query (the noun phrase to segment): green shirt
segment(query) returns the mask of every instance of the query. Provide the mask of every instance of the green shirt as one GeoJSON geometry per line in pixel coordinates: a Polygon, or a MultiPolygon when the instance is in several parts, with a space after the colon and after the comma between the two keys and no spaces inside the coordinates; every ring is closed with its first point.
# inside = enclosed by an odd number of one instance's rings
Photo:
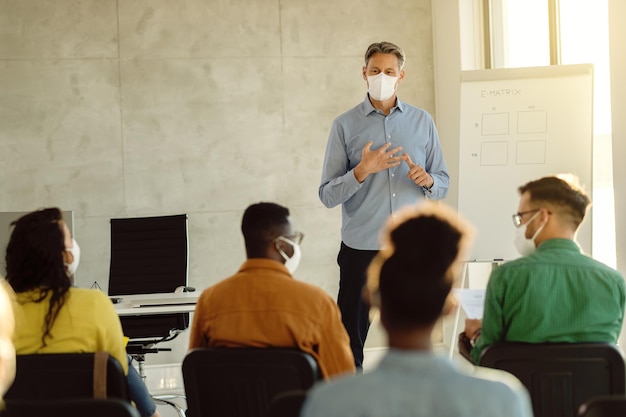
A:
{"type": "Polygon", "coordinates": [[[625,281],[619,272],[581,253],[576,243],[567,239],[551,239],[541,243],[533,254],[504,264],[492,271],[486,291],[482,333],[471,353],[472,360],[477,363],[483,348],[501,341],[536,343],[551,342],[607,342],[616,343],[622,327],[625,302],[625,281]]]}

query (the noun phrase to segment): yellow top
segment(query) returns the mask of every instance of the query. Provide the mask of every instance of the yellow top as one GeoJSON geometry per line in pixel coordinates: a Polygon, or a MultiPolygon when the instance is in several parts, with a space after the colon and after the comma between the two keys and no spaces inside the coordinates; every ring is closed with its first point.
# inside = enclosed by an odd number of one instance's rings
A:
{"type": "Polygon", "coordinates": [[[76,353],[83,353],[101,351],[107,351],[119,361],[126,375],[128,368],[128,362],[122,328],[119,318],[109,298],[99,290],[75,288],[70,288],[68,295],[51,329],[50,336],[46,338],[46,346],[42,346],[41,337],[43,333],[45,318],[49,305],[49,298],[37,303],[32,301],[39,291],[30,291],[17,294],[17,304],[15,310],[16,322],[14,342],[17,354],[76,353]]]}

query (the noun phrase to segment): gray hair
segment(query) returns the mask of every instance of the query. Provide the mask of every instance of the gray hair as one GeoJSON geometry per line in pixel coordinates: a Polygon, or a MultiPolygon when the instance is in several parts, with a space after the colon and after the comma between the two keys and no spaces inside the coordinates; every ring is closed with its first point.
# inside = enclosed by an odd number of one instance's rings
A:
{"type": "Polygon", "coordinates": [[[388,54],[392,54],[396,56],[398,60],[399,67],[402,71],[404,65],[406,56],[404,52],[401,48],[394,44],[390,42],[383,41],[381,42],[373,43],[368,47],[364,57],[365,59],[365,66],[367,66],[370,58],[377,53],[388,54]]]}

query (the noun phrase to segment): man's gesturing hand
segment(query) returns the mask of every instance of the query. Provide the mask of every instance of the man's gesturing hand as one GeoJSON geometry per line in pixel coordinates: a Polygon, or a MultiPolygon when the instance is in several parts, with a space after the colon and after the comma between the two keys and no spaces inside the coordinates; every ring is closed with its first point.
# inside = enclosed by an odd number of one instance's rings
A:
{"type": "Polygon", "coordinates": [[[413,163],[408,154],[404,153],[403,156],[409,167],[409,171],[407,177],[420,186],[430,189],[434,183],[434,180],[431,175],[426,172],[424,168],[420,166],[413,163]]]}
{"type": "Polygon", "coordinates": [[[397,166],[405,159],[405,156],[394,156],[394,154],[402,150],[402,147],[397,147],[390,150],[389,149],[392,144],[388,143],[375,150],[371,150],[371,147],[374,141],[370,141],[363,147],[362,151],[361,160],[354,170],[355,177],[360,184],[371,174],[376,173],[389,168],[397,166]]]}

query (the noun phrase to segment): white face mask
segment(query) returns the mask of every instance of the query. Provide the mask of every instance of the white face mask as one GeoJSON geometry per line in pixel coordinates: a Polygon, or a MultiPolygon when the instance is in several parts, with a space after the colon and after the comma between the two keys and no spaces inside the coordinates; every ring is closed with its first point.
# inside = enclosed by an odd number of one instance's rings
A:
{"type": "Polygon", "coordinates": [[[300,246],[296,243],[280,235],[277,239],[286,242],[293,247],[293,255],[289,258],[286,253],[280,249],[278,243],[276,243],[276,247],[278,251],[285,260],[284,264],[291,274],[295,272],[299,265],[301,258],[301,251],[300,246]]]}
{"type": "Polygon", "coordinates": [[[73,255],[73,261],[69,264],[66,263],[67,273],[70,277],[74,275],[76,271],[79,264],[80,258],[80,248],[74,238],[73,240],[72,238],[73,246],[64,250],[71,252],[70,253],[73,255]]]}
{"type": "Polygon", "coordinates": [[[388,99],[394,95],[396,87],[396,84],[398,77],[389,76],[383,73],[380,73],[374,76],[367,76],[368,84],[369,85],[368,90],[370,96],[374,99],[378,101],[383,101],[388,99]]]}
{"type": "Polygon", "coordinates": [[[515,230],[515,234],[514,243],[519,253],[523,256],[527,256],[531,254],[535,251],[536,247],[534,242],[536,238],[543,229],[545,224],[541,225],[530,239],[526,238],[526,232],[528,224],[533,221],[533,219],[541,212],[538,212],[530,218],[529,221],[519,227],[515,230]]]}

